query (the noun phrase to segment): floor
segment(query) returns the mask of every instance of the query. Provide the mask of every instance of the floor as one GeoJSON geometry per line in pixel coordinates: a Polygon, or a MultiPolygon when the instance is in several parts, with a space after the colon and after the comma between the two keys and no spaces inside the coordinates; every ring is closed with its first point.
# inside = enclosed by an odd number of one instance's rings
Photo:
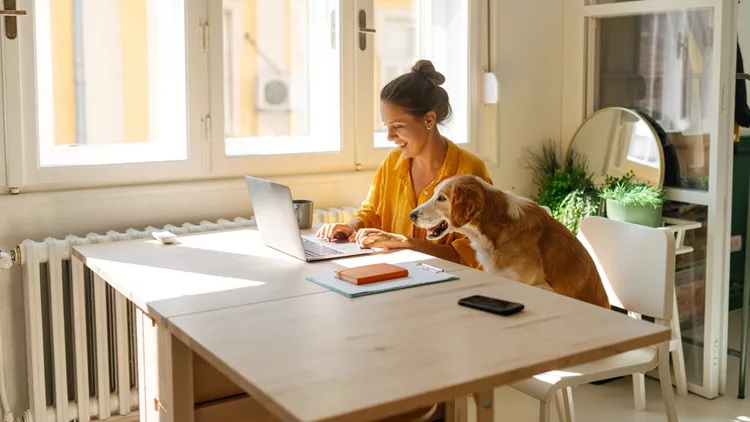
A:
{"type": "MultiPolygon", "coordinates": [[[[646,377],[647,411],[643,412],[635,411],[633,406],[632,379],[628,377],[603,385],[587,385],[576,388],[574,393],[576,420],[580,422],[666,422],[658,381],[646,377]]],[[[710,401],[691,393],[686,397],[676,395],[677,410],[680,422],[750,422],[750,377],[748,377],[747,397],[744,401],[737,399],[737,390],[739,359],[732,357],[728,357],[728,373],[727,394],[710,401]]],[[[496,422],[538,422],[538,401],[507,387],[496,389],[495,400],[497,408],[496,422]]],[[[733,312],[730,316],[730,347],[739,345],[739,332],[740,312],[733,312]]],[[[553,407],[553,421],[558,419],[553,407]]]]}

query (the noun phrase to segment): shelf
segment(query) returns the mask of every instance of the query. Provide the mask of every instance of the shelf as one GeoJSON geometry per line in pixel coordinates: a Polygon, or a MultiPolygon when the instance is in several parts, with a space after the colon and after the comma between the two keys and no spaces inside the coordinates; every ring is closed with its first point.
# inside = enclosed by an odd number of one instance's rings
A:
{"type": "Polygon", "coordinates": [[[685,254],[686,253],[690,253],[694,251],[694,248],[690,246],[681,246],[681,247],[675,249],[675,255],[685,254]]]}
{"type": "Polygon", "coordinates": [[[698,222],[667,217],[663,217],[663,224],[666,224],[659,229],[669,232],[674,233],[676,242],[675,247],[675,254],[678,255],[693,252],[694,248],[690,246],[684,245],[685,231],[692,230],[702,227],[702,223],[698,222]]]}

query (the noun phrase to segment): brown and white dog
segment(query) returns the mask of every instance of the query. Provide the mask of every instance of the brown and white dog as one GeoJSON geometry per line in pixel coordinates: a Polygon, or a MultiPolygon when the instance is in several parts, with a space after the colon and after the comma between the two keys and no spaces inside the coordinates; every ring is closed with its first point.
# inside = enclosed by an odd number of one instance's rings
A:
{"type": "Polygon", "coordinates": [[[480,263],[486,271],[520,281],[527,284],[552,290],[558,293],[609,309],[608,299],[594,262],[583,245],[567,228],[548,214],[543,208],[532,201],[501,190],[472,175],[458,175],[444,181],[436,188],[433,197],[410,213],[410,217],[417,226],[427,229],[427,239],[435,240],[453,231],[466,235],[470,240],[480,263]]]}

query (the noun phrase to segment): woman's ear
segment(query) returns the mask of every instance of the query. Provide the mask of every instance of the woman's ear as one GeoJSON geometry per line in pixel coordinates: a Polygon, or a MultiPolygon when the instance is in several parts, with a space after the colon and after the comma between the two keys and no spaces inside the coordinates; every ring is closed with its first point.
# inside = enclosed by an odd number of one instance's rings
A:
{"type": "Polygon", "coordinates": [[[450,221],[451,225],[456,228],[460,228],[475,219],[480,210],[483,199],[483,193],[479,187],[473,184],[469,185],[464,185],[454,184],[452,188],[451,198],[450,221]]]}
{"type": "Polygon", "coordinates": [[[427,130],[431,130],[436,124],[436,114],[434,111],[430,111],[425,114],[424,119],[425,126],[427,130]]]}

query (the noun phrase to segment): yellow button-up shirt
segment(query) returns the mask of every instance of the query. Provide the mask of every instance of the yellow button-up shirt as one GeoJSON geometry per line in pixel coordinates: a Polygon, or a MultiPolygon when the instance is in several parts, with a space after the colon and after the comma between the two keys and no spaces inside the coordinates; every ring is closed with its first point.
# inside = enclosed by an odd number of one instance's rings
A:
{"type": "MultiPolygon", "coordinates": [[[[492,183],[484,163],[472,153],[460,148],[448,140],[448,148],[445,160],[436,177],[415,199],[410,172],[411,159],[402,157],[399,149],[394,149],[379,168],[361,208],[354,216],[363,222],[365,228],[374,228],[422,240],[426,239],[426,230],[415,226],[409,218],[409,212],[432,197],[434,190],[442,181],[458,174],[470,174],[478,176],[488,182],[492,183]]],[[[459,254],[462,264],[476,268],[480,267],[468,239],[457,233],[452,233],[434,242],[443,245],[451,245],[459,254]]]]}

